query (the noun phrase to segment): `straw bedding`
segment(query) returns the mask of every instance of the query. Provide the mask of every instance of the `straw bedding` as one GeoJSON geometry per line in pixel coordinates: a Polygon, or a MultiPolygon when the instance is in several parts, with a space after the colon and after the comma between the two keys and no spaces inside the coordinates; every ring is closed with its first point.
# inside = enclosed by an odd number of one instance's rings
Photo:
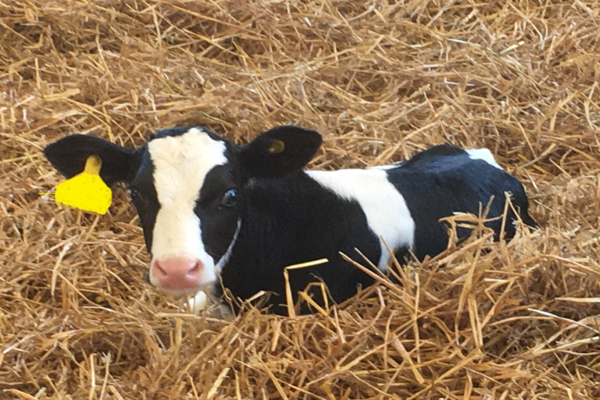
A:
{"type": "MultiPolygon", "coordinates": [[[[11,0],[0,3],[0,399],[591,399],[600,398],[600,231],[600,105],[600,5],[593,1],[349,1],[135,1],[11,0]],[[204,124],[242,145],[264,130],[281,123],[294,123],[321,131],[325,144],[309,168],[365,167],[397,161],[431,145],[446,142],[469,147],[489,146],[500,164],[524,182],[531,199],[531,214],[543,227],[534,233],[523,229],[509,243],[494,243],[483,229],[467,243],[421,264],[411,264],[400,272],[403,285],[391,285],[385,278],[353,299],[315,315],[292,318],[268,315],[252,307],[229,322],[209,312],[198,317],[182,310],[180,302],[157,292],[144,281],[148,260],[136,216],[121,187],[107,216],[99,216],[58,208],[47,194],[62,180],[39,153],[46,144],[71,132],[90,133],[130,146],[139,145],[157,128],[189,124],[204,124]]],[[[454,223],[478,223],[472,217],[454,223]]]]}

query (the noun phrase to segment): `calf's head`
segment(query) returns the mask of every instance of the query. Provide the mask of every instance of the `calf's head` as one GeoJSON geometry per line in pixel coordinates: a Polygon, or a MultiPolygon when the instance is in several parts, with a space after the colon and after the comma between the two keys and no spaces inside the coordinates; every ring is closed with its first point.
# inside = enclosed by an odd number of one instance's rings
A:
{"type": "Polygon", "coordinates": [[[97,137],[86,135],[71,135],[50,144],[44,150],[45,156],[58,171],[69,178],[83,171],[86,159],[91,155],[98,155],[102,160],[100,175],[109,186],[116,182],[128,183],[132,201],[138,211],[147,247],[152,259],[150,269],[150,282],[159,289],[175,293],[186,293],[207,287],[216,281],[218,272],[227,261],[237,238],[241,223],[238,204],[243,193],[243,188],[251,178],[282,176],[302,169],[314,155],[321,143],[321,137],[317,132],[293,126],[281,126],[263,133],[245,147],[237,146],[204,127],[191,127],[166,129],[150,135],[149,141],[138,149],[129,149],[97,137]]]}

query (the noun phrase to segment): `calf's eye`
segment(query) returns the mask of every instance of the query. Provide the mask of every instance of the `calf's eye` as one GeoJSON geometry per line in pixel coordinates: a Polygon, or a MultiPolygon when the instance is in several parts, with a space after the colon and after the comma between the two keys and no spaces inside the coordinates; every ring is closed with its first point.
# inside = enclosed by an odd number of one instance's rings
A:
{"type": "Polygon", "coordinates": [[[237,193],[236,189],[229,189],[224,195],[221,201],[221,205],[228,207],[231,207],[235,205],[237,200],[237,193]]]}

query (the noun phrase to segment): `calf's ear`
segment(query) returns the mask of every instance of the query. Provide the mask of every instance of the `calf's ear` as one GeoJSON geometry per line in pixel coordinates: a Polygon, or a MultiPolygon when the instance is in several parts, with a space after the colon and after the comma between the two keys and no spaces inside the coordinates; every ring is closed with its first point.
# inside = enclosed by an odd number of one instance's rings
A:
{"type": "Polygon", "coordinates": [[[75,134],[63,138],[46,146],[42,152],[55,169],[68,178],[83,172],[87,158],[91,155],[98,155],[102,161],[100,176],[109,187],[117,181],[129,182],[134,176],[139,166],[138,155],[136,150],[123,147],[100,138],[89,135],[75,134]]]}
{"type": "Polygon", "coordinates": [[[240,152],[242,163],[249,171],[251,176],[264,176],[269,177],[280,176],[300,170],[310,161],[322,143],[322,137],[318,132],[291,125],[277,127],[263,133],[246,146],[242,147],[240,152]]]}

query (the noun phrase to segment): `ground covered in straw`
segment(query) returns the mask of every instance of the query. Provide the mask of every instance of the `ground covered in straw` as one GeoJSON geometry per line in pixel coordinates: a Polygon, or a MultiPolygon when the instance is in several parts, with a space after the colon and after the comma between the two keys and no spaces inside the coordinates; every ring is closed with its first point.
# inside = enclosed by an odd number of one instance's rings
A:
{"type": "Polygon", "coordinates": [[[0,399],[531,399],[600,399],[600,242],[599,238],[600,198],[600,4],[591,0],[571,1],[323,1],[55,0],[0,1],[0,399]],[[463,248],[449,250],[434,260],[405,268],[401,287],[383,281],[349,302],[317,315],[293,318],[270,316],[251,309],[229,322],[180,312],[180,303],[155,291],[143,280],[148,261],[136,215],[123,188],[118,188],[109,214],[101,217],[58,208],[50,197],[37,194],[51,191],[61,180],[39,152],[46,144],[69,133],[84,132],[132,146],[141,144],[153,129],[194,123],[208,126],[241,144],[276,124],[295,123],[321,131],[325,145],[309,168],[365,167],[401,160],[435,143],[490,147],[500,164],[524,182],[532,201],[531,213],[543,228],[533,233],[524,230],[511,242],[493,244],[484,230],[463,248]]]}

